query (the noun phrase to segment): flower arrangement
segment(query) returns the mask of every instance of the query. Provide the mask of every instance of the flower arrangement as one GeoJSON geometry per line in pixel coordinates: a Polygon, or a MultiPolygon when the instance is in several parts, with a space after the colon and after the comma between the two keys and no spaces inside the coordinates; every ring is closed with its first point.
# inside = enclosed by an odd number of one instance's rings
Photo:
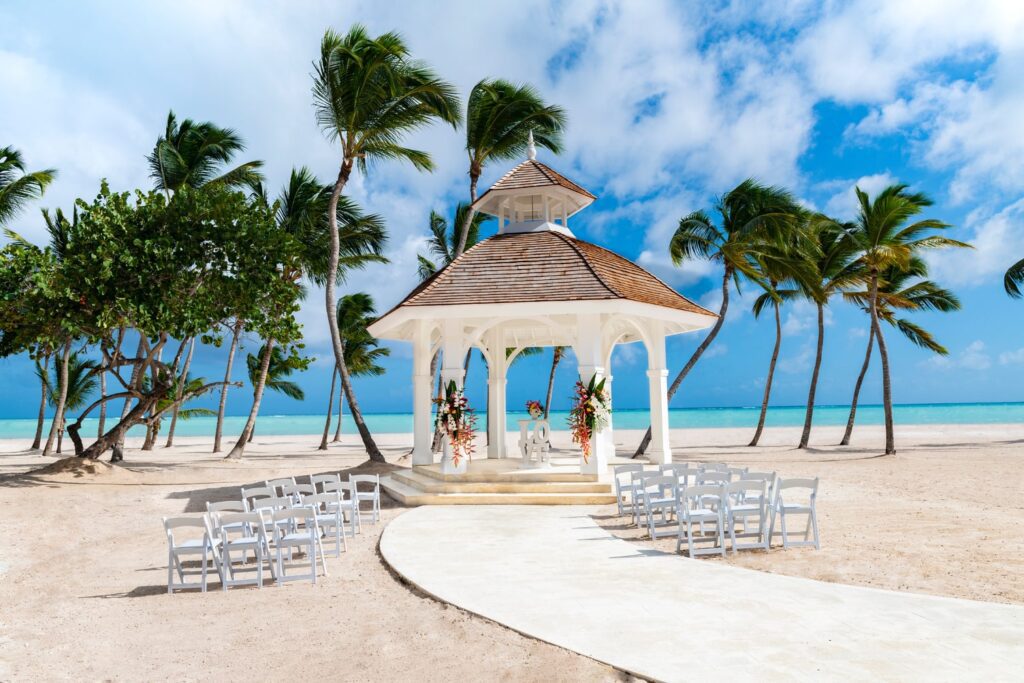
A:
{"type": "Polygon", "coordinates": [[[526,408],[531,418],[535,420],[540,419],[544,413],[544,407],[538,400],[530,400],[526,402],[526,408]]]}
{"type": "Polygon", "coordinates": [[[585,385],[580,381],[576,382],[574,401],[568,420],[573,442],[580,445],[585,463],[589,461],[591,436],[598,433],[609,423],[610,408],[607,394],[605,390],[605,377],[596,382],[596,375],[590,379],[589,383],[585,385]]]}
{"type": "Polygon", "coordinates": [[[462,389],[456,386],[455,381],[450,381],[445,388],[444,397],[433,400],[438,406],[436,422],[438,430],[448,437],[449,442],[452,452],[452,461],[457,467],[463,455],[471,460],[474,447],[476,417],[473,410],[468,405],[468,401],[462,389]]]}

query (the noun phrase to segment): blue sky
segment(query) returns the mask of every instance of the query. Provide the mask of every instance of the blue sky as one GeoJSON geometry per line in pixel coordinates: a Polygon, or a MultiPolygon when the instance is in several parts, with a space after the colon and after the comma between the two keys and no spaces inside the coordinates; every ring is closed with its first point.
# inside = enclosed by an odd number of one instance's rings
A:
{"type": "MultiPolygon", "coordinates": [[[[665,245],[680,216],[702,207],[747,176],[791,188],[806,204],[841,217],[851,214],[853,185],[874,192],[897,179],[929,194],[937,202],[930,214],[957,226],[950,235],[976,243],[972,252],[938,254],[932,261],[933,277],[962,296],[963,312],[914,316],[951,350],[939,359],[889,334],[897,402],[1018,401],[1024,380],[1023,305],[1002,294],[1001,273],[1024,254],[1024,135],[1024,70],[1024,5],[1011,0],[985,3],[930,0],[918,2],[640,3],[590,2],[429,3],[109,2],[5,3],[0,12],[0,143],[20,147],[32,168],[57,167],[61,176],[38,206],[70,208],[74,197],[91,197],[105,176],[117,190],[150,185],[144,160],[169,111],[235,128],[247,142],[246,158],[264,159],[271,187],[280,187],[292,166],[308,165],[325,180],[337,172],[337,150],[314,126],[309,76],[323,30],[364,22],[372,32],[400,30],[415,53],[466,93],[483,76],[530,82],[569,112],[565,154],[539,157],[600,197],[570,225],[577,235],[635,259],[696,301],[716,308],[719,271],[711,264],[670,265],[665,245]]],[[[349,184],[353,197],[388,220],[391,264],[351,275],[344,289],[371,292],[384,310],[415,285],[415,253],[423,251],[430,209],[448,213],[468,193],[461,133],[437,126],[418,133],[409,142],[432,152],[438,169],[432,175],[385,164],[349,184]]],[[[758,404],[774,332],[769,320],[755,321],[749,310],[756,292],[749,286],[736,299],[720,338],[684,385],[673,406],[732,406],[758,404]]],[[[866,343],[864,314],[837,301],[829,311],[819,403],[847,403],[866,343]]],[[[785,334],[773,404],[803,403],[813,359],[813,309],[798,303],[784,313],[785,334]]],[[[314,365],[300,378],[309,398],[305,405],[271,394],[264,401],[265,413],[318,412],[327,399],[329,353],[320,292],[312,291],[301,315],[314,365]]],[[[409,349],[396,345],[385,377],[356,383],[365,410],[380,412],[408,410],[409,349]]],[[[32,417],[36,384],[27,360],[0,360],[0,417],[32,417]]],[[[615,401],[621,407],[646,407],[644,349],[624,346],[614,357],[615,401]]],[[[543,395],[550,353],[518,364],[509,378],[509,406],[543,395]]],[[[195,364],[196,375],[220,376],[224,352],[203,348],[195,364]]],[[[693,334],[669,341],[670,363],[678,369],[700,339],[693,334]]],[[[42,242],[42,223],[34,206],[11,226],[42,242]]],[[[555,407],[566,406],[574,369],[571,359],[559,371],[555,407]]],[[[234,391],[228,412],[248,410],[248,391],[234,391]]],[[[482,364],[474,363],[470,391],[482,400],[482,364]]],[[[880,400],[878,372],[870,373],[864,400],[880,400]]],[[[484,187],[508,168],[498,164],[485,170],[484,187]]]]}

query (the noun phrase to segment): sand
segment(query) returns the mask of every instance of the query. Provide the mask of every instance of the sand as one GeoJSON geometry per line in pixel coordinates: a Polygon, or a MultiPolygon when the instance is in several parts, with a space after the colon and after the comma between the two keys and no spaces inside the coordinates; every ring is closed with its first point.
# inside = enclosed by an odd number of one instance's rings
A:
{"type": "MultiPolygon", "coordinates": [[[[209,439],[184,438],[172,449],[141,453],[132,442],[124,466],[85,468],[66,465],[28,474],[55,461],[22,451],[25,442],[0,440],[0,680],[102,679],[127,680],[222,678],[226,680],[278,679],[312,675],[351,680],[616,680],[622,674],[584,657],[531,639],[413,592],[387,571],[376,551],[382,526],[404,509],[387,504],[383,521],[352,541],[348,555],[327,561],[330,574],[317,584],[166,595],[166,548],[160,517],[203,510],[206,501],[236,498],[238,486],[277,476],[344,471],[366,462],[354,436],[324,453],[314,450],[319,437],[258,437],[243,462],[227,462],[208,453],[209,439]]],[[[820,510],[823,549],[743,553],[724,561],[755,569],[870,586],[1023,604],[1024,499],[1021,495],[1024,426],[943,427],[901,428],[897,457],[878,458],[882,432],[875,427],[859,431],[853,448],[822,446],[803,452],[791,448],[798,435],[793,429],[769,429],[763,447],[747,449],[748,430],[686,430],[671,435],[677,460],[719,460],[777,470],[784,476],[821,476],[820,510]]],[[[380,439],[390,463],[406,466],[409,436],[383,435],[380,439]]],[[[609,509],[598,520],[615,533],[637,539],[609,509]]],[[[836,443],[838,430],[819,429],[811,443],[836,443]]],[[[614,440],[624,450],[640,436],[619,429],[614,440]]],[[[555,445],[567,447],[564,433],[556,433],[555,445]]],[[[672,548],[673,541],[658,541],[658,547],[672,548]]]]}

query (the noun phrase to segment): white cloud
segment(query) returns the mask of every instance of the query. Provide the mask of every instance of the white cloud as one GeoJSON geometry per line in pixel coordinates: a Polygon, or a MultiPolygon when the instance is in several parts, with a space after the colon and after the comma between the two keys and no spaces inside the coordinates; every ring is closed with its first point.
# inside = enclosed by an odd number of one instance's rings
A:
{"type": "Polygon", "coordinates": [[[852,181],[846,180],[832,181],[821,186],[834,188],[837,184],[843,188],[831,196],[826,202],[824,211],[828,215],[841,220],[852,220],[857,214],[859,206],[854,189],[858,188],[872,197],[879,193],[884,188],[897,182],[897,179],[889,171],[864,176],[852,181]]]}
{"type": "Polygon", "coordinates": [[[986,349],[984,342],[980,340],[974,340],[958,354],[954,356],[943,356],[935,355],[923,362],[929,365],[940,368],[963,368],[973,370],[985,370],[991,367],[992,360],[986,349]]]}
{"type": "Polygon", "coordinates": [[[714,344],[714,342],[705,352],[703,355],[703,359],[710,359],[726,355],[729,349],[727,345],[723,343],[714,344]]]}
{"type": "MultiPolygon", "coordinates": [[[[784,308],[786,312],[783,322],[782,331],[784,336],[792,336],[805,335],[816,339],[817,331],[817,307],[808,299],[798,299],[784,308]]],[[[833,315],[830,307],[824,307],[823,322],[826,327],[833,325],[833,315]]]]}
{"type": "Polygon", "coordinates": [[[967,223],[968,233],[963,239],[973,245],[973,249],[947,249],[926,253],[932,277],[939,281],[953,285],[974,285],[985,282],[1001,284],[1002,275],[1024,252],[1024,231],[1020,228],[1024,220],[1024,199],[1020,199],[994,214],[987,214],[982,210],[973,212],[968,217],[967,223]]]}
{"type": "Polygon", "coordinates": [[[778,367],[781,372],[788,374],[801,374],[810,370],[813,362],[814,352],[809,344],[804,344],[797,353],[783,356],[778,362],[778,367]]]}
{"type": "Polygon", "coordinates": [[[999,363],[1003,365],[1020,364],[1024,364],[1024,346],[1013,351],[1003,352],[999,354],[999,363]]]}

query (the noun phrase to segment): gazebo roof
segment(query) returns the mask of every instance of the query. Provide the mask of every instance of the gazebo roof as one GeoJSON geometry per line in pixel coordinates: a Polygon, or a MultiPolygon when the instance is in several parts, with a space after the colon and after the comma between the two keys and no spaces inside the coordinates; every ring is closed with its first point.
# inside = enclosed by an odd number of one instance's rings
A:
{"type": "Polygon", "coordinates": [[[474,210],[493,215],[499,215],[507,199],[539,197],[545,194],[564,202],[567,215],[572,215],[590,205],[596,198],[593,194],[544,164],[531,158],[519,164],[505,174],[490,188],[473,203],[474,210]]]}
{"type": "Polygon", "coordinates": [[[398,306],[432,306],[462,304],[490,304],[621,299],[710,316],[715,314],[683,297],[655,276],[627,259],[599,246],[568,236],[555,229],[535,232],[497,234],[479,243],[411,292],[398,306]]]}

